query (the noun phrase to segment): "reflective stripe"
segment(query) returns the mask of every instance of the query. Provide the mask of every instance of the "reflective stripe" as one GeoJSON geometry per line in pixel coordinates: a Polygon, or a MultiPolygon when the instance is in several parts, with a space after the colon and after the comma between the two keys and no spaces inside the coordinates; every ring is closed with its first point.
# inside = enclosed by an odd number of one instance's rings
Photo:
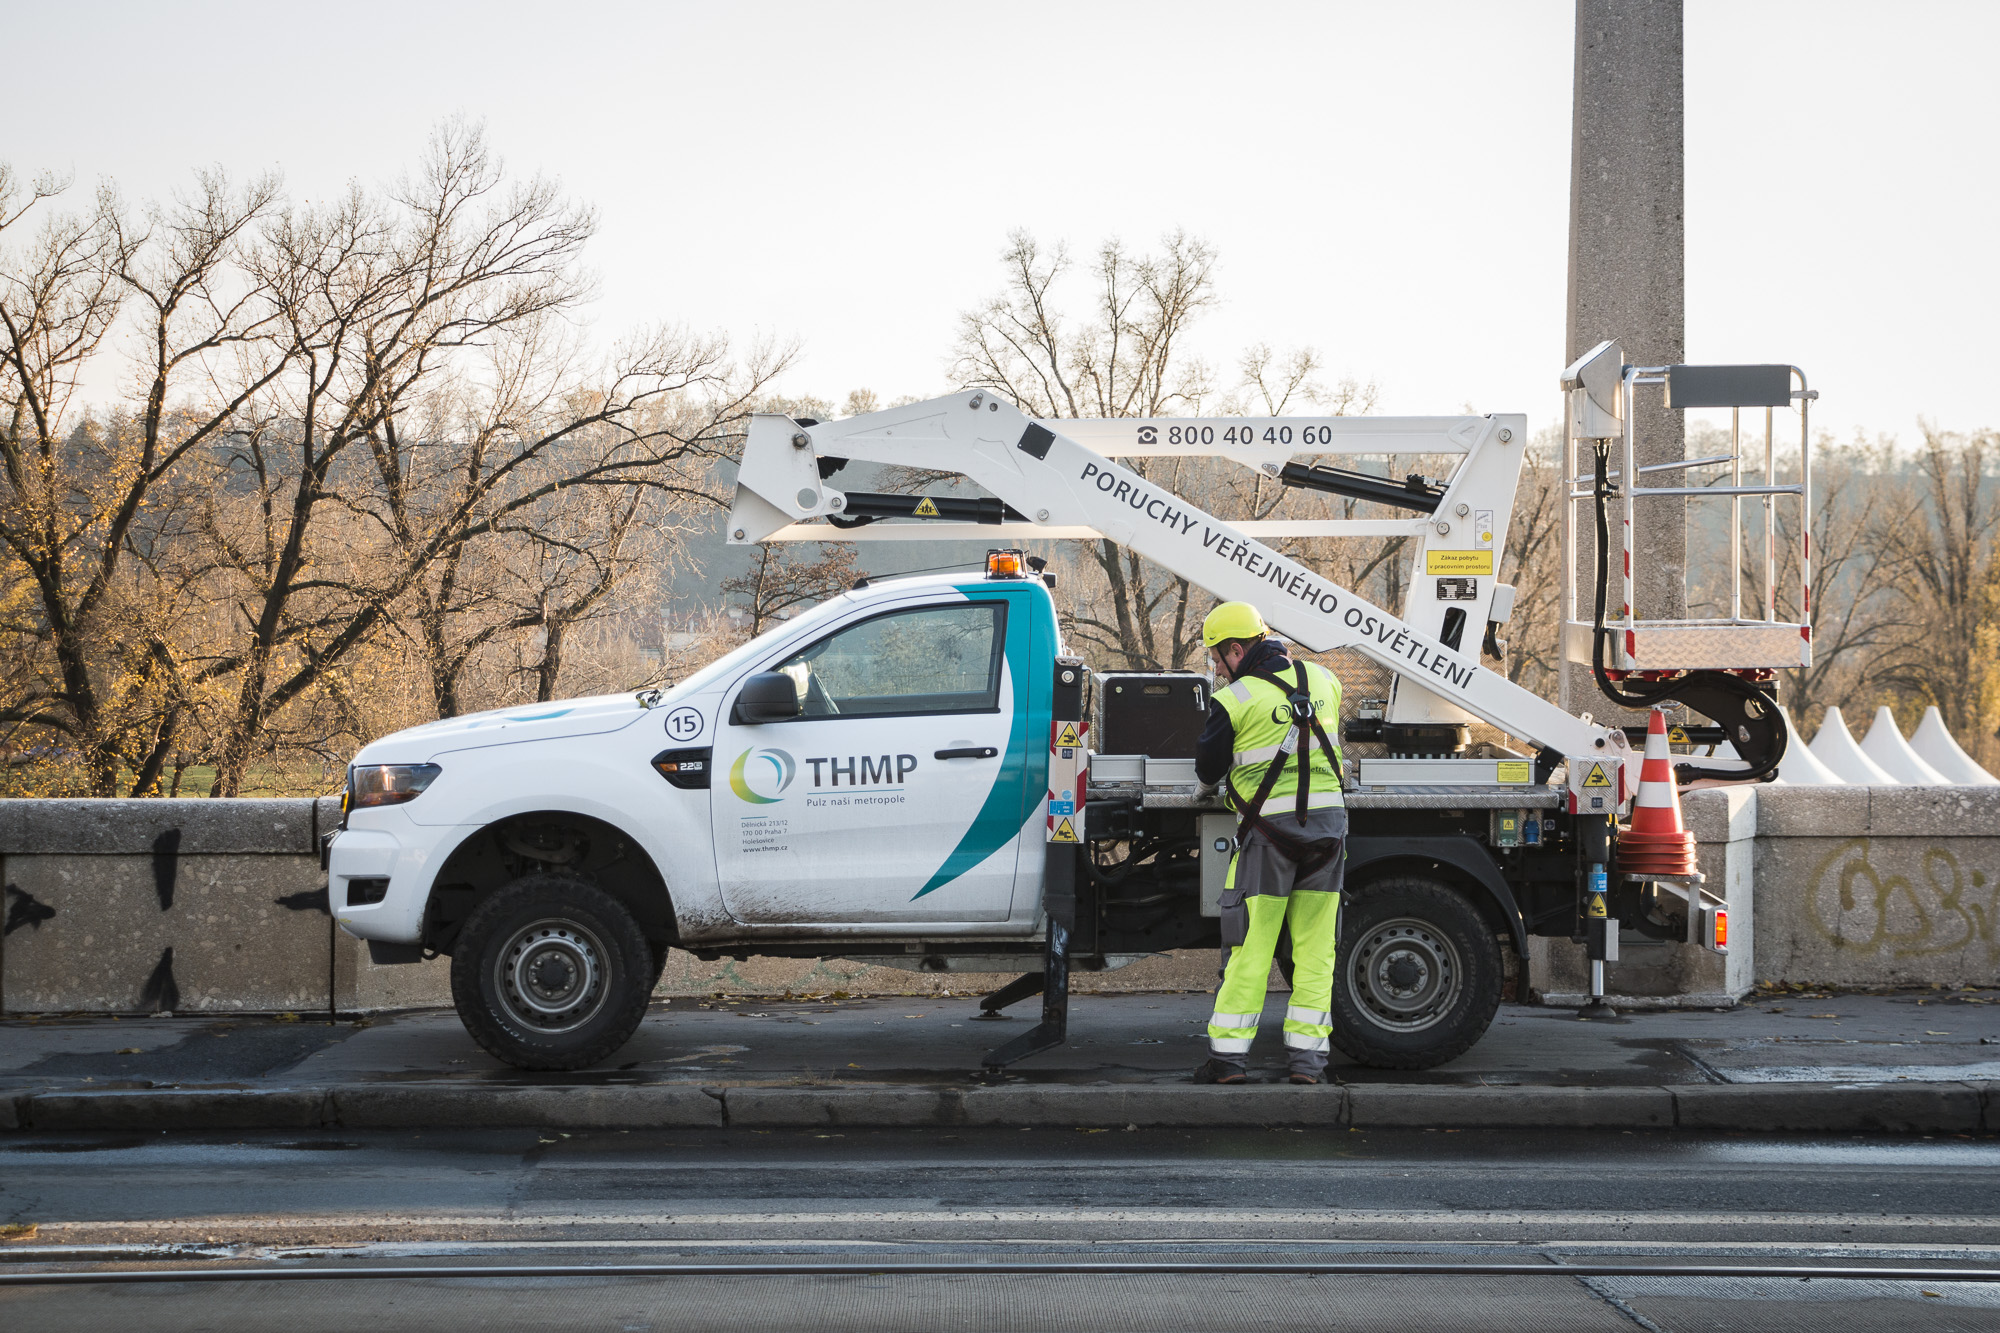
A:
{"type": "Polygon", "coordinates": [[[1244,1054],[1250,1051],[1253,1039],[1249,1037],[1220,1037],[1211,1035],[1209,1039],[1209,1047],[1212,1052],[1218,1054],[1244,1054]]]}
{"type": "Polygon", "coordinates": [[[1229,1029],[1249,1029],[1254,1031],[1261,1017],[1260,1013],[1225,1014],[1217,1012],[1212,1014],[1209,1023],[1210,1027],[1229,1029]]]}
{"type": "MultiPolygon", "coordinates": [[[[1332,757],[1322,751],[1310,731],[1294,724],[1288,710],[1289,689],[1258,677],[1248,677],[1217,690],[1212,697],[1222,705],[1231,722],[1235,751],[1227,781],[1236,808],[1243,810],[1273,765],[1277,765],[1265,812],[1295,807],[1299,777],[1295,755],[1308,754],[1309,809],[1335,808],[1344,804],[1339,794],[1338,749],[1332,757]]],[[[1337,678],[1321,666],[1306,663],[1307,687],[1320,717],[1328,722],[1330,742],[1336,747],[1341,689],[1337,678]]]]}
{"type": "Polygon", "coordinates": [[[1287,1021],[1313,1025],[1326,1026],[1331,1024],[1332,1014],[1327,1011],[1319,1011],[1296,1006],[1288,1006],[1287,1021]]]}
{"type": "Polygon", "coordinates": [[[1236,766],[1265,762],[1284,752],[1281,746],[1274,745],[1233,753],[1232,763],[1236,766]]]}
{"type": "Polygon", "coordinates": [[[1319,1052],[1328,1052],[1330,1048],[1329,1038],[1322,1036],[1310,1036],[1294,1033],[1288,1030],[1284,1034],[1284,1045],[1289,1049],[1319,1052]]]}

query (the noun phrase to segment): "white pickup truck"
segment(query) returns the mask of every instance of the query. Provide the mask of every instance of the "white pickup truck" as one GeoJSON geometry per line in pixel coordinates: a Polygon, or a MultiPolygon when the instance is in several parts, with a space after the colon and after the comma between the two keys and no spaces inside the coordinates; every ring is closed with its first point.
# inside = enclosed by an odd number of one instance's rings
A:
{"type": "Polygon", "coordinates": [[[454,998],[472,1033],[494,1054],[525,1067],[577,1067],[603,1059],[625,1042],[639,1021],[670,944],[708,954],[850,954],[964,966],[1011,967],[1040,951],[1043,800],[1047,769],[1048,665],[1058,647],[1049,592],[1038,579],[984,580],[975,576],[878,582],[834,598],[726,656],[670,692],[602,697],[464,716],[398,733],[365,747],[351,767],[345,824],[330,846],[331,893],[338,924],[390,960],[424,946],[453,954],[454,998]]]}
{"type": "MultiPolygon", "coordinates": [[[[1044,972],[1046,842],[1052,679],[1061,644],[1048,587],[1029,576],[926,576],[869,582],[740,647],[676,689],[482,713],[397,733],[361,751],[349,772],[345,825],[329,847],[333,915],[384,964],[452,954],[452,995],[467,1028],[494,1056],[527,1069],[572,1069],[607,1059],[637,1029],[671,944],[704,957],[839,957],[923,971],[1044,972]]],[[[1527,927],[1570,929],[1575,862],[1555,788],[1514,787],[1451,796],[1356,793],[1335,1037],[1347,1054],[1380,1066],[1422,1067],[1455,1057],[1483,1034],[1501,1000],[1503,947],[1525,954],[1527,927]]],[[[1190,759],[1093,755],[1085,840],[1069,965],[1108,970],[1161,951],[1217,946],[1216,902],[1235,819],[1199,799],[1190,759]]],[[[1123,675],[1119,693],[1157,679],[1188,712],[1181,737],[1200,726],[1201,677],[1123,675]]]]}
{"type": "MultiPolygon", "coordinates": [[[[992,1069],[1061,1040],[1069,971],[1113,968],[1161,950],[1217,946],[1217,906],[1235,820],[1195,789],[1191,746],[1207,704],[1205,680],[1185,673],[1105,675],[1095,689],[1103,752],[1090,752],[1089,668],[1065,654],[1047,578],[1011,541],[1109,537],[1217,596],[1256,602],[1272,628],[1308,651],[1357,651],[1395,674],[1391,694],[1342,720],[1345,736],[1386,750],[1350,763],[1346,895],[1333,1000],[1335,1045],[1363,1064],[1420,1069],[1455,1057],[1482,1035],[1501,1000],[1507,950],[1524,996],[1530,934],[1585,941],[1597,994],[1621,927],[1726,949],[1726,907],[1691,874],[1619,873],[1617,816],[1637,786],[1629,733],[1543,700],[1486,666],[1513,595],[1497,578],[1527,432],[1524,416],[1035,421],[988,394],[970,390],[830,424],[759,415],[748,432],[728,541],[998,537],[1009,544],[968,574],[866,581],[727,655],[673,689],[521,707],[444,720],[374,741],[350,765],[342,827],[329,848],[331,908],[383,963],[450,954],[456,1008],[484,1048],[522,1068],[582,1068],[617,1051],[639,1024],[670,945],[704,956],[844,957],[917,970],[1023,974],[983,1002],[990,1010],[1042,992],[1044,1024],[986,1059],[992,1069]],[[1411,512],[1400,517],[1227,524],[1116,460],[1218,456],[1273,481],[1411,512]],[[1264,536],[1402,536],[1412,560],[1400,619],[1257,538],[1264,536]],[[986,496],[871,494],[828,484],[852,460],[966,476],[986,496]],[[1392,479],[1299,461],[1347,454],[1458,458],[1449,477],[1392,479]],[[1468,724],[1484,720],[1528,749],[1471,752],[1468,724]]],[[[1623,704],[1672,698],[1721,724],[1683,727],[1684,739],[1733,746],[1734,756],[1676,761],[1681,782],[1758,781],[1774,771],[1787,742],[1770,675],[1809,659],[1810,628],[1766,614],[1698,622],[1642,622],[1631,611],[1633,496],[1809,497],[1800,484],[1657,489],[1606,481],[1612,445],[1622,433],[1621,477],[1638,475],[1624,405],[1638,386],[1665,385],[1675,405],[1804,403],[1803,379],[1791,366],[1632,368],[1608,342],[1565,371],[1570,468],[1595,454],[1597,488],[1571,491],[1562,532],[1569,571],[1575,504],[1593,502],[1601,535],[1612,499],[1624,503],[1624,611],[1607,622],[1607,541],[1600,541],[1595,620],[1567,623],[1564,650],[1623,704]]]]}
{"type": "MultiPolygon", "coordinates": [[[[412,961],[425,949],[451,954],[455,1005],[473,1036],[497,1057],[526,1068],[578,1068],[608,1058],[639,1024],[670,944],[704,955],[838,956],[921,970],[1036,973],[1042,969],[1053,671],[1062,649],[1051,596],[1039,576],[918,577],[873,582],[837,597],[719,660],[677,688],[481,713],[410,729],[368,745],[351,765],[344,823],[329,851],[332,908],[342,929],[369,942],[377,962],[412,961]]],[[[1519,901],[1489,843],[1489,810],[1395,808],[1375,837],[1370,797],[1358,793],[1340,1011],[1342,1049],[1376,1063],[1423,1065],[1452,1057],[1483,1033],[1501,997],[1501,943],[1524,944],[1519,901]]],[[[1163,949],[1217,946],[1215,898],[1233,818],[1198,802],[1191,759],[1093,755],[1086,860],[1069,960],[1078,969],[1114,968],[1163,949]]],[[[1553,791],[1543,787],[1498,797],[1548,828],[1508,854],[1528,852],[1567,905],[1574,858],[1558,854],[1553,791]]],[[[1198,730],[1206,686],[1201,677],[1122,675],[1120,692],[1157,678],[1188,713],[1177,733],[1198,730]]]]}

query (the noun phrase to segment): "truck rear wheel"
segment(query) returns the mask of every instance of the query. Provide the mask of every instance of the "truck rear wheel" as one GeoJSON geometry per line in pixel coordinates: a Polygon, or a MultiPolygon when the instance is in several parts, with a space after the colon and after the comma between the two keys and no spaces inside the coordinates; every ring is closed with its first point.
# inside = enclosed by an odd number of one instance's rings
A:
{"type": "Polygon", "coordinates": [[[1356,1062],[1376,1068],[1421,1069],[1437,1066],[1464,1053],[1483,1035],[1497,1012],[1504,978],[1498,943],[1483,916],[1461,893],[1435,880],[1401,875],[1368,884],[1346,898],[1332,994],[1332,1043],[1356,1062]]]}
{"type": "Polygon", "coordinates": [[[454,950],[451,975],[455,1007],[467,1030],[482,1048],[508,1064],[525,1070],[583,1069],[610,1056],[627,1042],[643,1018],[655,975],[655,957],[636,920],[619,902],[587,880],[558,872],[524,876],[493,893],[468,916],[454,950]]]}

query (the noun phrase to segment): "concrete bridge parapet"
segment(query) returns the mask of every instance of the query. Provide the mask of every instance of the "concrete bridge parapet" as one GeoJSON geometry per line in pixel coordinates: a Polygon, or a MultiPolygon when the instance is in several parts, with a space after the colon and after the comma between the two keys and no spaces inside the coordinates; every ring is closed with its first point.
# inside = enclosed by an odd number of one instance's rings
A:
{"type": "MultiPolygon", "coordinates": [[[[362,945],[337,931],[328,912],[317,841],[339,816],[332,800],[136,800],[14,800],[0,802],[0,872],[5,884],[4,936],[0,936],[0,1012],[363,1012],[450,1002],[446,961],[375,967],[362,945]]],[[[1731,951],[1725,958],[1692,946],[1628,936],[1608,980],[1627,1005],[1729,1005],[1761,981],[1867,986],[2000,984],[2000,787],[1798,787],[1697,791],[1684,799],[1686,817],[1700,844],[1700,867],[1731,905],[1731,951]]],[[[703,961],[674,950],[662,983],[662,994],[980,991],[1009,978],[893,972],[838,960],[703,961]]],[[[1215,957],[1207,951],[1190,951],[1083,979],[1092,990],[1206,989],[1214,982],[1215,957]]],[[[1535,986],[1548,1003],[1582,1002],[1582,950],[1562,939],[1532,941],[1535,986]]]]}

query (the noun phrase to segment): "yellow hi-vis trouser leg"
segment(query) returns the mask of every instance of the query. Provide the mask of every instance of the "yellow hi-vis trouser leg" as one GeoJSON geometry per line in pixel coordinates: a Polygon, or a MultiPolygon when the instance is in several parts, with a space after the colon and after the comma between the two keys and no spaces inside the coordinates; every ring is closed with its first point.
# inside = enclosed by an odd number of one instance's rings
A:
{"type": "Polygon", "coordinates": [[[1238,1066],[1245,1064],[1263,1009],[1279,932],[1289,924],[1293,964],[1293,989],[1282,1030],[1292,1070],[1317,1074],[1324,1070],[1330,1046],[1331,997],[1340,893],[1293,889],[1288,896],[1254,895],[1243,900],[1249,918],[1244,942],[1231,950],[1208,1028],[1211,1057],[1238,1066]]]}

